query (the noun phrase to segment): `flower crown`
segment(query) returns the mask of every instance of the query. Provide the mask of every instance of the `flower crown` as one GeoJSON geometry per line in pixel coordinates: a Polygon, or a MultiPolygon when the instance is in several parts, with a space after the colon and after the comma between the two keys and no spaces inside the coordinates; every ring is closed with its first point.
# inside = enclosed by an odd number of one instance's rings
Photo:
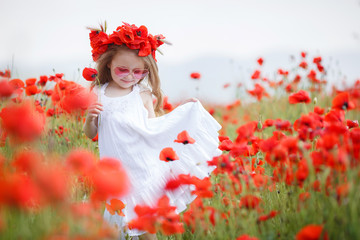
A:
{"type": "Polygon", "coordinates": [[[123,22],[123,25],[119,26],[113,33],[109,35],[105,33],[106,29],[106,22],[105,23],[105,27],[100,26],[101,29],[96,29],[88,28],[92,31],[89,34],[90,40],[90,44],[92,48],[92,56],[94,61],[97,61],[99,59],[100,55],[107,51],[108,47],[112,44],[119,45],[125,44],[128,48],[133,49],[139,49],[138,55],[143,57],[151,54],[155,61],[157,61],[155,57],[155,51],[158,50],[162,54],[158,47],[165,43],[172,44],[164,40],[166,38],[160,34],[154,36],[148,33],[148,31],[146,27],[142,25],[138,27],[133,24],[131,25],[127,23],[123,22]]]}

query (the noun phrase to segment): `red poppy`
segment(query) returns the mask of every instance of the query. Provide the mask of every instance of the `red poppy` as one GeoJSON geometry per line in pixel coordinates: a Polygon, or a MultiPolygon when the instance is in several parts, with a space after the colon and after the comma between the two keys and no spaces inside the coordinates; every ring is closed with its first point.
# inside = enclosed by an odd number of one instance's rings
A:
{"type": "Polygon", "coordinates": [[[353,102],[349,100],[349,93],[347,92],[342,92],[335,96],[332,102],[332,108],[342,110],[348,110],[356,108],[353,102]]]}
{"type": "Polygon", "coordinates": [[[48,80],[48,77],[45,75],[42,76],[41,75],[38,83],[40,86],[45,86],[48,80]]]}
{"type": "Polygon", "coordinates": [[[354,128],[359,126],[359,124],[358,120],[354,120],[354,121],[348,119],[347,121],[346,119],[346,123],[349,128],[349,129],[354,128]]]}
{"type": "Polygon", "coordinates": [[[170,147],[162,149],[161,153],[160,151],[160,157],[159,155],[160,160],[167,162],[178,160],[179,160],[179,158],[174,150],[170,147]]]}
{"type": "Polygon", "coordinates": [[[242,197],[241,197],[239,206],[242,207],[244,207],[248,209],[253,209],[258,207],[261,201],[261,198],[258,197],[253,195],[246,195],[242,197]]]}
{"type": "Polygon", "coordinates": [[[27,151],[23,151],[19,153],[15,156],[13,161],[12,164],[16,169],[19,172],[25,172],[29,174],[30,174],[39,168],[40,163],[43,161],[43,155],[38,152],[37,152],[29,150],[27,151]]]}
{"type": "Polygon", "coordinates": [[[265,91],[265,87],[264,89],[260,84],[256,83],[255,86],[254,90],[248,90],[247,92],[258,99],[260,101],[264,96],[269,97],[269,94],[265,91]]]}
{"type": "Polygon", "coordinates": [[[37,184],[42,191],[45,202],[48,203],[63,202],[69,195],[70,186],[69,183],[69,176],[66,170],[62,166],[58,164],[53,163],[51,164],[43,165],[39,168],[37,170],[34,174],[34,179],[37,184]]]}
{"type": "Polygon", "coordinates": [[[294,104],[303,102],[307,104],[311,102],[311,100],[309,96],[308,92],[304,91],[305,90],[300,90],[299,92],[291,94],[289,97],[289,102],[290,104],[294,104]]]}
{"type": "Polygon", "coordinates": [[[26,86],[30,86],[35,84],[36,80],[36,78],[30,78],[25,81],[26,85],[26,86]]]}
{"type": "Polygon", "coordinates": [[[223,85],[223,88],[227,88],[232,84],[229,83],[227,83],[223,85]]]}
{"type": "Polygon", "coordinates": [[[236,240],[260,240],[258,238],[254,237],[250,237],[249,235],[245,234],[242,235],[236,238],[236,240]]]}
{"type": "Polygon", "coordinates": [[[96,160],[95,156],[90,152],[86,150],[79,149],[77,150],[73,150],[68,156],[65,161],[66,165],[73,171],[80,174],[85,174],[95,166],[96,160]]]}
{"type": "Polygon", "coordinates": [[[116,196],[120,197],[128,192],[130,185],[127,175],[121,164],[118,160],[111,158],[102,158],[92,169],[88,174],[93,185],[94,190],[91,196],[91,200],[100,200],[100,201],[108,199],[108,197],[112,196],[116,196]]]}
{"type": "Polygon", "coordinates": [[[228,151],[232,150],[232,149],[234,146],[233,142],[230,140],[225,140],[221,141],[221,142],[218,148],[223,151],[228,151]]]}
{"type": "Polygon", "coordinates": [[[324,113],[324,109],[317,106],[314,107],[314,112],[318,114],[319,115],[325,114],[324,113]]]}
{"type": "Polygon", "coordinates": [[[263,63],[263,59],[261,57],[257,59],[258,64],[261,66],[263,63]]]}
{"type": "Polygon", "coordinates": [[[306,52],[301,52],[301,55],[304,59],[306,56],[306,52]]]}
{"type": "Polygon", "coordinates": [[[293,82],[294,83],[299,83],[301,79],[301,76],[297,74],[294,79],[293,82]]]}
{"type": "Polygon", "coordinates": [[[193,79],[200,79],[201,75],[201,74],[197,72],[194,72],[190,74],[190,77],[193,79]]]}
{"type": "Polygon", "coordinates": [[[90,68],[85,67],[83,70],[82,75],[87,81],[94,81],[96,78],[98,73],[96,69],[90,68]]]}
{"type": "Polygon", "coordinates": [[[192,179],[192,183],[196,188],[195,190],[190,193],[197,195],[198,197],[205,198],[209,198],[213,197],[213,191],[211,190],[212,184],[209,177],[205,177],[204,179],[200,179],[196,178],[192,179]]]}
{"type": "Polygon", "coordinates": [[[278,69],[278,74],[283,75],[286,77],[287,76],[289,72],[287,71],[281,70],[283,69],[278,69]]]}
{"type": "Polygon", "coordinates": [[[52,99],[55,104],[59,103],[60,107],[68,113],[73,113],[79,111],[85,111],[97,98],[94,92],[90,92],[82,86],[76,83],[71,81],[61,80],[55,85],[53,94],[52,95],[52,99]]]}
{"type": "MultiPolygon", "coordinates": [[[[311,224],[302,228],[296,235],[296,240],[316,240],[320,239],[321,235],[323,231],[323,226],[321,225],[317,225],[311,224]]],[[[323,240],[328,238],[324,236],[328,234],[324,234],[323,240]]]]}
{"type": "Polygon", "coordinates": [[[2,205],[6,204],[6,205],[18,207],[26,209],[30,207],[38,207],[41,202],[42,196],[41,191],[37,185],[29,176],[24,174],[13,173],[11,174],[7,174],[0,178],[0,198],[2,205]]]}
{"type": "Polygon", "coordinates": [[[14,90],[14,87],[5,79],[1,80],[0,81],[0,98],[3,97],[9,97],[13,94],[14,90]]]}
{"type": "Polygon", "coordinates": [[[308,64],[307,63],[306,61],[302,61],[299,65],[299,67],[304,68],[302,69],[307,69],[308,64]]]}
{"type": "Polygon", "coordinates": [[[195,143],[195,140],[189,136],[188,132],[185,130],[183,131],[177,135],[177,139],[173,141],[179,143],[183,143],[184,145],[188,144],[192,144],[195,143]]]}
{"type": "Polygon", "coordinates": [[[317,64],[321,62],[322,60],[323,59],[319,56],[320,57],[316,57],[313,59],[313,63],[317,64]]]}
{"type": "Polygon", "coordinates": [[[168,101],[168,96],[165,96],[163,99],[163,109],[168,111],[171,112],[174,108],[168,101]]]}
{"type": "Polygon", "coordinates": [[[259,222],[266,221],[269,219],[274,218],[277,214],[278,216],[279,212],[274,210],[272,210],[269,214],[260,216],[259,217],[257,221],[259,222]]]}
{"type": "Polygon", "coordinates": [[[41,135],[44,129],[45,123],[45,118],[44,114],[37,111],[34,105],[31,101],[25,101],[21,104],[10,104],[2,109],[0,113],[0,117],[2,120],[1,124],[4,130],[14,137],[15,141],[23,142],[35,140],[37,138],[41,135]]]}
{"type": "Polygon", "coordinates": [[[135,206],[134,210],[138,217],[130,221],[128,225],[129,229],[135,229],[144,230],[150,233],[154,234],[158,230],[162,231],[165,235],[169,235],[179,233],[183,233],[185,230],[182,223],[180,221],[180,217],[175,211],[176,207],[169,204],[170,202],[167,196],[165,195],[158,200],[157,206],[153,207],[139,205],[135,206]]]}
{"type": "Polygon", "coordinates": [[[251,79],[255,80],[259,78],[261,73],[259,70],[255,70],[251,77],[251,79]]]}
{"type": "Polygon", "coordinates": [[[13,89],[24,88],[25,85],[23,81],[19,79],[13,79],[9,81],[10,85],[11,85],[15,88],[13,89]]]}
{"type": "Polygon", "coordinates": [[[120,200],[116,199],[111,199],[110,202],[110,204],[106,203],[106,208],[112,216],[113,215],[118,214],[120,216],[125,216],[123,212],[121,211],[125,208],[125,204],[120,200]]]}
{"type": "Polygon", "coordinates": [[[34,95],[42,91],[36,87],[38,86],[34,85],[30,85],[25,88],[26,91],[26,95],[29,96],[34,95]]]}

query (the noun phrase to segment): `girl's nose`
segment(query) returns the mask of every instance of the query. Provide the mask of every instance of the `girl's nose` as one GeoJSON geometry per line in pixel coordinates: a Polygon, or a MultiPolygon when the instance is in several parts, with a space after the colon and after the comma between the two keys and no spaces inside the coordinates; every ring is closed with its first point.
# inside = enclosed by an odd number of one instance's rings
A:
{"type": "Polygon", "coordinates": [[[132,72],[128,74],[125,78],[125,79],[130,80],[134,80],[135,78],[132,72]]]}

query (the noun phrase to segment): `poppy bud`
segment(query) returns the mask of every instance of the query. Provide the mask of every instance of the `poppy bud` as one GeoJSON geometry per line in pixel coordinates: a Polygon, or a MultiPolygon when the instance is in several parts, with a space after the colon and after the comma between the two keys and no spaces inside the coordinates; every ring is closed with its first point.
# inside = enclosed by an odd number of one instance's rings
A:
{"type": "Polygon", "coordinates": [[[313,103],[316,104],[317,104],[317,98],[316,96],[313,100],[313,103]]]}

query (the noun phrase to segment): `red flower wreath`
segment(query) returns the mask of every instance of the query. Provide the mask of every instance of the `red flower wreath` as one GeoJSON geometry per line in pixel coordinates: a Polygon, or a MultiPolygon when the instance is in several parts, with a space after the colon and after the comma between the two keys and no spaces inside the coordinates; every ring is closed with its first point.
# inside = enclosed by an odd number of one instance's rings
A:
{"type": "Polygon", "coordinates": [[[106,29],[106,22],[105,27],[101,26],[101,30],[97,29],[90,29],[91,31],[89,35],[90,39],[90,44],[92,48],[92,56],[94,61],[97,61],[101,54],[107,51],[109,45],[112,44],[120,45],[124,44],[131,49],[138,49],[140,50],[138,54],[140,56],[148,56],[150,53],[156,62],[155,52],[159,46],[164,43],[171,44],[163,39],[165,39],[164,35],[159,34],[154,36],[148,33],[148,31],[146,27],[142,25],[138,27],[133,24],[131,25],[127,23],[123,22],[123,25],[119,26],[112,34],[108,35],[105,33],[106,29]]]}

